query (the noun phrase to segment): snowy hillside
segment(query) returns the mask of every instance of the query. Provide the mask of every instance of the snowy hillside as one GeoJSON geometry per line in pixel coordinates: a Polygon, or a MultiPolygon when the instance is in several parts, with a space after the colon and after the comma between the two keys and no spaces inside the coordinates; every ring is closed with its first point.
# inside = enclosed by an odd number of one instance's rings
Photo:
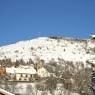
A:
{"type": "MultiPolygon", "coordinates": [[[[10,88],[11,92],[17,93],[31,93],[29,95],[32,93],[34,93],[33,95],[79,95],[83,95],[82,92],[87,93],[91,93],[91,94],[88,95],[92,95],[92,89],[89,89],[90,81],[91,68],[85,68],[85,66],[87,67],[92,65],[92,63],[95,63],[95,39],[92,39],[82,40],[63,37],[41,37],[35,39],[24,41],[17,42],[17,43],[4,46],[0,47],[0,56],[1,66],[6,66],[6,72],[7,72],[9,76],[5,76],[1,78],[6,79],[8,79],[7,78],[18,81],[23,82],[23,86],[22,83],[18,83],[13,86],[14,84],[11,84],[12,87],[10,88]],[[12,64],[10,60],[2,60],[5,59],[10,59],[13,61],[12,64]],[[37,58],[40,59],[37,64],[37,58]],[[31,64],[28,64],[30,60],[31,58],[31,64]],[[22,62],[21,60],[22,59],[26,62],[22,62]],[[42,64],[43,62],[49,64],[42,64]],[[88,63],[91,63],[91,65],[88,65],[88,63]],[[14,89],[16,89],[16,92],[14,92],[14,89]],[[74,65],[73,63],[78,63],[74,65]],[[48,93],[46,94],[41,94],[43,93],[48,93]],[[60,64],[55,64],[55,63],[59,63],[60,64]],[[20,62],[18,61],[16,60],[20,60],[20,62]],[[32,62],[34,63],[36,64],[32,64],[32,62]],[[13,75],[14,76],[16,77],[13,78],[13,75]],[[32,77],[30,76],[31,74],[32,76],[32,77]],[[28,82],[30,82],[30,83],[26,83],[28,82]],[[63,64],[65,63],[66,65],[63,64]],[[6,64],[8,65],[3,65],[6,64]],[[27,66],[26,64],[27,62],[27,66]]],[[[4,67],[0,69],[4,70],[4,67]]]]}
{"type": "Polygon", "coordinates": [[[56,61],[60,60],[58,59],[63,59],[67,61],[71,61],[78,62],[76,61],[84,62],[84,63],[89,59],[91,55],[87,53],[87,46],[88,40],[81,40],[68,38],[60,37],[42,37],[38,38],[26,41],[21,41],[14,44],[9,45],[0,47],[0,59],[4,59],[11,58],[13,62],[14,61],[21,59],[22,59],[26,62],[30,59],[35,60],[35,58],[39,57],[41,59],[45,60],[45,62],[47,62],[51,60],[52,59],[56,61]]]}

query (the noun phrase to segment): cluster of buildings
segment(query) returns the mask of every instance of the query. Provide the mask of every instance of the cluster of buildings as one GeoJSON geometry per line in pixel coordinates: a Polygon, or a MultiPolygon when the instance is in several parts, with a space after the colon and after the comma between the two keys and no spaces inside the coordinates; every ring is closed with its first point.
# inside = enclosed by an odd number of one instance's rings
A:
{"type": "Polygon", "coordinates": [[[10,77],[6,80],[11,81],[32,81],[39,80],[41,78],[45,78],[49,76],[50,76],[49,72],[44,68],[41,62],[41,60],[39,63],[34,66],[36,67],[34,67],[31,65],[27,65],[25,66],[21,65],[18,67],[2,67],[1,65],[0,70],[0,76],[6,76],[6,75],[10,77]]]}
{"type": "MultiPolygon", "coordinates": [[[[29,65],[28,67],[28,65],[26,66],[12,67],[0,67],[0,76],[8,75],[9,77],[9,81],[33,81],[37,79],[50,76],[50,73],[45,69],[43,65],[43,61],[39,61],[39,63],[34,65],[36,66],[34,67],[29,65]]],[[[90,48],[95,48],[95,35],[93,35],[92,34],[91,39],[88,40],[88,42],[87,46],[90,48]]]]}

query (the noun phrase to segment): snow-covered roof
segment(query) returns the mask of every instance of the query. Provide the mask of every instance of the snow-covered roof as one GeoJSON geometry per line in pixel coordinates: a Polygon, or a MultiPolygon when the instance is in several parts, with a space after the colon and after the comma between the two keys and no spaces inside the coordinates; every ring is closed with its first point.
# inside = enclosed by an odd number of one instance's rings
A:
{"type": "Polygon", "coordinates": [[[92,38],[95,38],[95,35],[91,35],[92,38]]]}
{"type": "Polygon", "coordinates": [[[6,72],[9,73],[13,73],[13,74],[17,73],[28,74],[36,74],[36,70],[32,67],[27,68],[23,67],[19,67],[17,68],[11,67],[13,68],[6,68],[6,72]]]}

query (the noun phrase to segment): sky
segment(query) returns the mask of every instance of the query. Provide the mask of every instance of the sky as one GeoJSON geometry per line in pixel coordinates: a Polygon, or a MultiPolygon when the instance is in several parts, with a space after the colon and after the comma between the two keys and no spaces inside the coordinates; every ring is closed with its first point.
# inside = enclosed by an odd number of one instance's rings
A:
{"type": "Polygon", "coordinates": [[[35,38],[39,37],[56,36],[64,36],[68,37],[81,38],[81,39],[90,37],[88,36],[94,34],[95,34],[95,0],[0,0],[0,46],[9,44],[14,43],[21,40],[26,40],[35,38]]]}

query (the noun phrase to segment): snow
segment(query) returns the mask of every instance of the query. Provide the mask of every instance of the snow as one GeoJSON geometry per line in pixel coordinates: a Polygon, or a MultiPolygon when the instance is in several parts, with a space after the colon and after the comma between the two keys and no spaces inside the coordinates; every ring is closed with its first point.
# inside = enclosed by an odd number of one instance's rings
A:
{"type": "Polygon", "coordinates": [[[16,68],[14,67],[8,68],[7,66],[6,71],[8,73],[12,73],[13,74],[17,73],[17,74],[21,73],[28,74],[36,74],[36,70],[32,67],[22,66],[24,67],[20,67],[16,68]]]}
{"type": "Polygon", "coordinates": [[[0,58],[1,60],[7,58],[13,59],[11,60],[14,61],[22,59],[26,62],[30,60],[28,59],[33,59],[31,60],[35,61],[35,58],[38,57],[41,59],[43,59],[47,64],[50,60],[54,59],[56,61],[60,61],[57,59],[63,59],[67,61],[82,62],[86,63],[86,59],[87,60],[91,57],[89,56],[91,55],[86,53],[86,49],[87,45],[90,45],[86,43],[89,41],[87,40],[83,41],[81,40],[69,39],[65,38],[61,39],[54,39],[46,37],[42,37],[38,38],[26,41],[21,41],[14,44],[9,45],[0,47],[0,58]]]}
{"type": "Polygon", "coordinates": [[[95,35],[91,35],[92,38],[95,38],[95,35]]]}
{"type": "MultiPolygon", "coordinates": [[[[14,93],[16,94],[20,93],[18,94],[22,94],[31,93],[28,95],[45,95],[41,93],[46,92],[47,94],[48,95],[52,95],[48,90],[44,91],[40,91],[36,89],[35,83],[20,83],[15,86],[15,90],[14,93]]],[[[60,86],[57,86],[57,89],[54,90],[54,95],[80,95],[80,94],[69,91],[60,86]],[[58,88],[59,88],[59,89],[58,90],[58,88]]]]}
{"type": "MultiPolygon", "coordinates": [[[[4,95],[16,95],[6,91],[5,90],[0,88],[0,93],[4,94],[4,95]]],[[[1,95],[1,94],[0,95],[1,95]]]]}
{"type": "MultiPolygon", "coordinates": [[[[31,59],[35,62],[37,58],[41,59],[45,61],[45,63],[47,63],[52,60],[58,62],[60,58],[61,59],[66,61],[79,62],[83,62],[87,67],[86,62],[88,60],[89,60],[94,63],[95,63],[95,53],[92,55],[91,53],[87,53],[87,50],[91,47],[95,47],[95,44],[93,44],[91,39],[85,40],[79,40],[67,38],[58,39],[54,39],[46,37],[39,37],[41,38],[31,39],[33,40],[22,41],[12,44],[5,46],[0,47],[0,60],[9,58],[13,61],[19,60],[22,59],[26,62],[28,62],[30,58],[31,59]]],[[[37,71],[31,66],[20,66],[17,68],[13,67],[9,68],[7,66],[6,71],[8,73],[18,73],[35,74],[37,73],[43,76],[47,73],[47,77],[48,75],[48,73],[46,72],[44,68],[39,69],[39,72],[35,72],[37,71]]],[[[26,89],[29,84],[21,83],[23,84],[18,84],[16,85],[16,89],[15,91],[19,93],[26,93],[26,89]]],[[[60,89],[63,87],[57,87],[56,92],[55,90],[55,95],[59,95],[57,94],[60,93],[60,89]]],[[[65,89],[63,89],[63,95],[68,95],[68,91],[65,89]]],[[[69,95],[79,95],[78,93],[70,92],[71,94],[69,95]]],[[[42,95],[40,93],[42,92],[38,91],[38,95],[42,95]]],[[[52,95],[50,94],[48,93],[48,95],[52,95]]],[[[34,89],[34,86],[33,87],[34,89]]]]}

